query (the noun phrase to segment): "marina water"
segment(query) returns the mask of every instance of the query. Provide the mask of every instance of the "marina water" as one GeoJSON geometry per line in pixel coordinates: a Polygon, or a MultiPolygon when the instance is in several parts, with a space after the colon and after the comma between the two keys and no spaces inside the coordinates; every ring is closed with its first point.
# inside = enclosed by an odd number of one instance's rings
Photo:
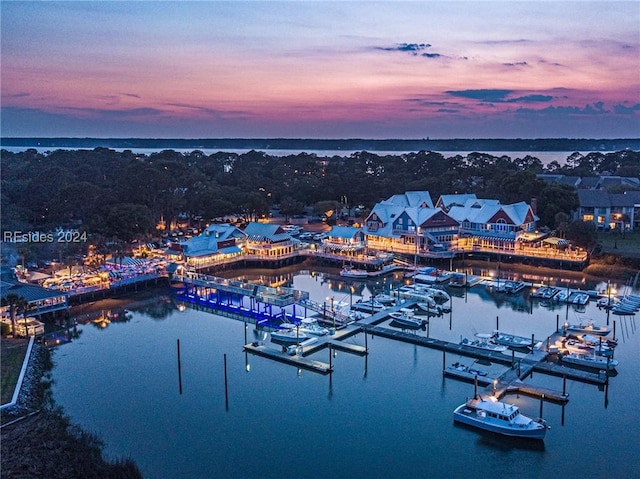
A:
{"type": "MultiPolygon", "coordinates": [[[[310,357],[334,365],[334,374],[326,376],[244,353],[243,344],[263,338],[253,325],[195,309],[178,310],[166,296],[150,307],[133,311],[133,319],[101,329],[92,323],[80,326],[80,338],[54,350],[53,396],[75,423],[101,436],[108,457],[132,457],[147,478],[321,478],[332,477],[373,478],[466,477],[492,475],[539,478],[575,475],[585,478],[635,478],[640,468],[637,448],[640,441],[640,410],[635,403],[640,389],[640,338],[635,317],[610,316],[610,326],[616,320],[618,374],[611,379],[607,394],[597,386],[567,380],[568,405],[542,404],[542,415],[551,426],[544,442],[517,441],[453,424],[452,410],[473,394],[473,385],[442,377],[443,352],[375,336],[366,338],[369,354],[366,358],[339,351],[330,360],[327,348],[310,357]],[[177,342],[180,339],[181,393],[179,388],[177,342]],[[225,400],[225,354],[228,386],[225,400]]],[[[430,320],[429,336],[458,343],[461,337],[495,330],[497,316],[501,331],[544,340],[559,324],[589,318],[606,325],[607,315],[591,301],[582,313],[570,306],[549,304],[545,308],[525,294],[507,295],[479,285],[467,291],[452,291],[452,314],[430,320]]],[[[334,273],[293,272],[285,285],[309,292],[312,300],[347,304],[391,284],[391,278],[349,283],[334,273]]],[[[541,412],[540,400],[524,396],[507,395],[505,401],[518,405],[524,414],[535,417],[541,412]]],[[[526,382],[562,391],[562,379],[536,373],[526,382]]],[[[474,359],[447,353],[446,365],[456,361],[471,365],[474,359]]],[[[495,364],[477,366],[491,372],[506,368],[495,364]]],[[[365,345],[363,333],[345,341],[365,345]]]]}

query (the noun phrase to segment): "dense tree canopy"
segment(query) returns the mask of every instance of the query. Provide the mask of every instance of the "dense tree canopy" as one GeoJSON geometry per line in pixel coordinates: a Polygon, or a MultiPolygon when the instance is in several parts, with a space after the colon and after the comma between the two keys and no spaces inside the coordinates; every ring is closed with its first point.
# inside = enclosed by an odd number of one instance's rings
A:
{"type": "Polygon", "coordinates": [[[496,198],[505,203],[537,200],[541,226],[567,228],[566,216],[577,207],[577,197],[574,189],[536,179],[538,173],[552,173],[587,176],[602,174],[640,176],[640,152],[626,150],[614,153],[570,154],[565,165],[554,162],[545,167],[539,159],[531,156],[516,159],[479,152],[448,157],[440,153],[423,151],[396,155],[383,155],[362,151],[346,156],[323,157],[307,153],[277,156],[253,150],[243,154],[220,152],[208,155],[198,150],[187,153],[165,150],[148,155],[102,148],[90,150],[58,150],[42,153],[32,149],[17,153],[1,150],[1,201],[3,230],[50,230],[60,227],[75,227],[108,241],[126,241],[153,235],[157,223],[162,220],[169,224],[178,217],[197,218],[206,221],[229,214],[241,215],[247,220],[260,218],[277,205],[287,217],[300,214],[304,207],[332,204],[369,209],[377,202],[394,194],[412,190],[428,190],[435,201],[442,194],[473,193],[482,198],[496,198]]]}

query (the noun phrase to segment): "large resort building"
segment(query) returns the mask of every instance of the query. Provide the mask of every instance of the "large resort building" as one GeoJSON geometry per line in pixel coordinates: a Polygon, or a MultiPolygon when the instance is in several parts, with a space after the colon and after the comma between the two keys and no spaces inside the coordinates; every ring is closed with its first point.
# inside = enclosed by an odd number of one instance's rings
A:
{"type": "Polygon", "coordinates": [[[538,258],[545,262],[568,261],[577,265],[585,265],[588,257],[586,252],[570,246],[566,240],[549,236],[537,230],[537,217],[533,207],[525,202],[502,204],[498,200],[477,198],[475,194],[443,195],[434,203],[428,191],[411,191],[394,195],[376,204],[361,226],[335,226],[316,244],[308,245],[295,238],[291,231],[278,224],[252,222],[243,230],[228,224],[209,225],[200,235],[180,243],[184,264],[191,269],[202,269],[239,260],[267,262],[308,255],[317,257],[323,255],[332,260],[351,262],[354,258],[369,259],[385,253],[387,258],[420,259],[450,259],[458,255],[497,255],[515,258],[538,258]]]}

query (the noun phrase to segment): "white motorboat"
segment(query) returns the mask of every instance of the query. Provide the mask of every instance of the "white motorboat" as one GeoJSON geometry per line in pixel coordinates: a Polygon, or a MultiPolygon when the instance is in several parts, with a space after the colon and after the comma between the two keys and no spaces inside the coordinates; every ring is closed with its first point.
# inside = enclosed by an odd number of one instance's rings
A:
{"type": "Polygon", "coordinates": [[[425,288],[418,285],[408,285],[398,288],[396,292],[399,298],[408,299],[412,299],[435,306],[437,304],[434,299],[432,295],[427,292],[425,288]]]}
{"type": "Polygon", "coordinates": [[[509,349],[505,346],[501,345],[490,342],[492,335],[488,334],[476,334],[476,339],[462,338],[459,344],[475,348],[492,351],[499,352],[503,352],[509,349]]]}
{"type": "Polygon", "coordinates": [[[491,396],[488,400],[478,397],[463,403],[454,410],[453,417],[455,421],[488,431],[508,436],[536,439],[544,439],[548,427],[542,419],[533,419],[521,414],[517,406],[501,402],[491,396]]]}
{"type": "Polygon", "coordinates": [[[584,293],[577,293],[572,299],[572,303],[575,304],[584,305],[588,303],[590,299],[589,295],[584,293]]]}
{"type": "Polygon", "coordinates": [[[350,266],[345,266],[340,272],[340,276],[344,277],[357,278],[367,278],[369,273],[365,270],[361,269],[357,269],[350,266]]]}
{"type": "Polygon", "coordinates": [[[309,338],[310,336],[302,331],[296,325],[288,323],[283,323],[278,330],[271,332],[271,341],[281,344],[294,344],[299,343],[309,338]]]}
{"type": "Polygon", "coordinates": [[[386,308],[385,306],[372,298],[365,301],[359,300],[351,305],[351,310],[359,311],[364,312],[371,313],[378,312],[386,308]]]}
{"type": "Polygon", "coordinates": [[[317,319],[311,318],[306,318],[300,321],[299,330],[304,333],[308,335],[318,336],[322,336],[328,334],[329,330],[319,324],[317,319]]]}
{"type": "Polygon", "coordinates": [[[402,326],[406,326],[414,328],[418,328],[422,327],[423,323],[421,319],[415,317],[412,311],[402,310],[404,311],[397,311],[389,313],[389,315],[393,320],[396,323],[402,326]]]}
{"type": "Polygon", "coordinates": [[[561,355],[560,359],[562,363],[566,363],[571,365],[575,365],[591,369],[601,370],[614,369],[619,364],[617,360],[607,357],[600,356],[592,354],[574,353],[570,353],[565,355],[561,355]]]}
{"type": "Polygon", "coordinates": [[[567,332],[574,333],[579,333],[590,334],[600,336],[606,336],[611,332],[611,328],[604,326],[601,327],[596,325],[594,322],[589,320],[590,321],[583,322],[576,324],[569,324],[566,329],[567,332]]]}
{"type": "Polygon", "coordinates": [[[438,305],[433,305],[426,303],[419,302],[415,304],[417,309],[418,313],[440,316],[443,314],[443,310],[442,306],[438,305]]]}
{"type": "Polygon", "coordinates": [[[508,347],[517,348],[529,348],[532,346],[532,342],[531,338],[513,335],[500,332],[496,330],[491,337],[491,341],[496,344],[503,345],[508,347]]]}
{"type": "Polygon", "coordinates": [[[390,305],[395,302],[395,298],[392,296],[388,294],[384,293],[379,293],[374,296],[374,300],[381,304],[386,305],[390,305]]]}
{"type": "Polygon", "coordinates": [[[596,346],[582,342],[576,339],[570,339],[561,342],[560,348],[565,350],[570,353],[590,355],[596,354],[600,356],[612,356],[615,351],[606,344],[606,343],[596,346]]]}
{"type": "Polygon", "coordinates": [[[436,302],[441,303],[445,303],[451,300],[450,295],[445,291],[441,289],[432,287],[427,287],[423,290],[432,297],[436,302]]]}
{"type": "Polygon", "coordinates": [[[443,371],[443,375],[467,381],[473,381],[477,380],[479,385],[486,386],[492,383],[493,378],[488,377],[488,373],[485,371],[467,366],[458,362],[454,362],[451,366],[446,367],[443,371]]]}

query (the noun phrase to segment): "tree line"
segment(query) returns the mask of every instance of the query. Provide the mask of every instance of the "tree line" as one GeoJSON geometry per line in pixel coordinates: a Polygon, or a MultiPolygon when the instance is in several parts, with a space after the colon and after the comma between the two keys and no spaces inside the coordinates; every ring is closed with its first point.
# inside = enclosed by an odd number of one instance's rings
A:
{"type": "Polygon", "coordinates": [[[327,157],[306,153],[277,156],[254,150],[244,153],[218,152],[208,155],[199,150],[183,153],[171,150],[142,154],[99,147],[91,150],[58,150],[41,153],[34,149],[18,152],[1,151],[1,199],[2,231],[45,231],[60,227],[85,230],[94,243],[121,242],[154,237],[158,222],[162,219],[168,224],[179,217],[200,218],[205,221],[231,214],[240,215],[247,220],[258,219],[276,207],[286,216],[301,215],[306,207],[329,202],[353,208],[361,204],[365,211],[389,196],[407,191],[428,190],[436,200],[441,194],[474,193],[481,198],[494,198],[506,203],[536,200],[540,225],[555,228],[567,222],[568,215],[579,206],[575,188],[539,180],[535,174],[548,173],[582,176],[593,176],[605,173],[624,176],[640,177],[640,152],[628,150],[609,153],[570,154],[562,165],[555,161],[545,166],[538,158],[529,155],[513,158],[477,152],[446,157],[442,153],[425,151],[393,155],[383,155],[362,151],[346,156],[327,157]]]}

